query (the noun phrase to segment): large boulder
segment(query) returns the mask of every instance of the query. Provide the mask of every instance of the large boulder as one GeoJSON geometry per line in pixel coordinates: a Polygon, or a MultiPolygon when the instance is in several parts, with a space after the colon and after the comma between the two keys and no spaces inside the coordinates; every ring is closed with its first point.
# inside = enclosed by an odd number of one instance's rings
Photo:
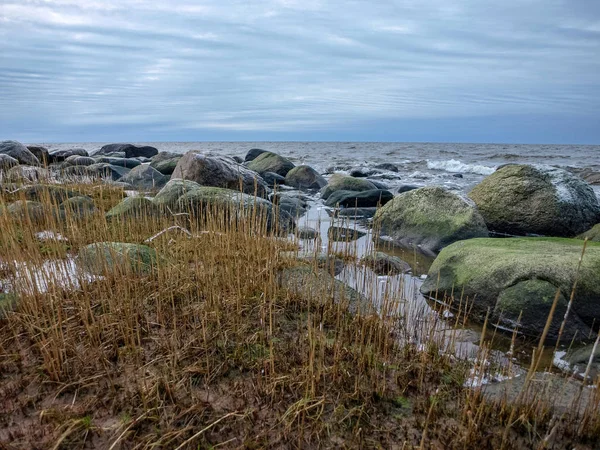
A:
{"type": "Polygon", "coordinates": [[[136,167],[120,179],[119,181],[131,184],[135,189],[150,190],[158,190],[165,186],[169,179],[169,177],[164,175],[149,165],[145,164],[136,167]]]}
{"type": "Polygon", "coordinates": [[[44,147],[40,146],[27,146],[27,148],[38,160],[44,167],[48,166],[51,162],[51,158],[48,149],[44,147]]]}
{"type": "Polygon", "coordinates": [[[156,148],[149,146],[137,146],[130,144],[116,143],[118,144],[109,144],[104,146],[93,155],[108,155],[118,153],[124,153],[126,158],[144,157],[151,158],[159,153],[156,148]]]}
{"type": "Polygon", "coordinates": [[[39,202],[48,202],[56,204],[59,204],[70,198],[82,195],[76,191],[61,186],[49,184],[36,184],[34,185],[25,186],[19,189],[14,193],[16,197],[23,196],[27,200],[39,202]]]}
{"type": "Polygon", "coordinates": [[[474,317],[483,318],[488,308],[493,313],[491,324],[500,321],[501,325],[513,327],[522,310],[521,329],[527,334],[537,336],[542,332],[556,292],[560,289],[561,293],[549,332],[549,339],[556,339],[561,322],[566,312],[567,302],[577,278],[578,283],[564,336],[565,343],[577,334],[580,339],[587,337],[591,326],[597,326],[600,321],[600,284],[597,277],[600,272],[600,243],[589,242],[578,274],[578,268],[583,246],[581,240],[558,238],[486,238],[458,242],[443,249],[430,268],[428,277],[421,287],[422,294],[433,297],[437,294],[440,299],[454,291],[456,307],[460,302],[460,295],[466,301],[472,302],[474,317]]]}
{"type": "Polygon", "coordinates": [[[503,166],[487,177],[470,192],[469,197],[476,203],[490,230],[515,235],[542,235],[571,237],[584,232],[600,220],[600,204],[592,188],[584,181],[567,171],[547,166],[535,165],[515,165],[503,166]]]}
{"type": "Polygon", "coordinates": [[[9,140],[0,142],[0,154],[4,154],[9,156],[17,160],[20,164],[24,165],[35,166],[40,166],[40,161],[36,157],[27,147],[20,143],[16,141],[11,141],[9,140]]]}
{"type": "Polygon", "coordinates": [[[178,198],[176,211],[193,213],[196,218],[202,219],[208,215],[221,214],[229,218],[237,218],[241,220],[251,219],[256,221],[256,225],[260,226],[264,224],[267,232],[287,233],[293,230],[294,226],[293,218],[283,210],[279,210],[268,200],[228,189],[203,186],[197,189],[193,189],[178,198]]]}
{"type": "Polygon", "coordinates": [[[295,167],[289,171],[285,177],[285,184],[298,189],[317,190],[322,188],[327,185],[327,180],[314,169],[307,165],[301,165],[295,167]]]}
{"type": "Polygon", "coordinates": [[[127,168],[132,169],[142,164],[140,160],[135,158],[120,158],[114,157],[103,156],[95,158],[95,161],[99,163],[107,163],[113,165],[127,168]]]}
{"type": "MultiPolygon", "coordinates": [[[[97,163],[90,166],[85,167],[85,174],[89,176],[94,178],[98,178],[107,179],[115,181],[119,180],[130,172],[131,169],[126,168],[121,166],[117,166],[106,163],[97,163]]],[[[64,172],[68,172],[68,167],[64,172]]],[[[76,167],[71,168],[75,169],[76,167]]]]}
{"type": "Polygon", "coordinates": [[[175,179],[171,179],[157,194],[153,199],[154,204],[161,208],[165,208],[167,207],[172,209],[176,207],[178,199],[190,191],[198,189],[201,187],[198,183],[189,180],[175,179]]]}
{"type": "Polygon", "coordinates": [[[96,164],[97,161],[93,158],[84,156],[76,155],[72,155],[65,159],[66,162],[74,166],[89,166],[95,164],[96,164]]]}
{"type": "Polygon", "coordinates": [[[217,187],[241,191],[248,194],[255,194],[262,197],[267,195],[268,188],[264,181],[256,172],[252,171],[228,158],[219,156],[207,155],[192,151],[185,154],[179,161],[173,173],[172,177],[194,181],[203,186],[208,186],[217,187]]]}
{"type": "Polygon", "coordinates": [[[340,190],[351,191],[355,191],[359,192],[378,189],[372,182],[364,179],[347,176],[340,174],[333,174],[330,178],[327,185],[322,189],[322,198],[326,200],[333,193],[340,190]]]}
{"type": "Polygon", "coordinates": [[[326,200],[325,205],[332,207],[338,206],[350,208],[356,207],[360,208],[365,207],[375,207],[379,205],[384,205],[393,199],[394,195],[390,192],[386,190],[377,189],[375,190],[364,191],[360,192],[340,190],[335,192],[326,200]]]}
{"type": "Polygon", "coordinates": [[[248,168],[262,175],[263,174],[268,172],[275,173],[283,177],[285,177],[289,171],[296,166],[288,159],[275,153],[269,152],[264,152],[247,164],[248,168]]]}
{"type": "Polygon", "coordinates": [[[38,224],[43,223],[47,216],[46,209],[43,204],[35,201],[23,200],[18,200],[8,205],[5,209],[5,213],[9,215],[14,219],[21,222],[26,223],[29,221],[34,224],[38,224]]]}
{"type": "Polygon", "coordinates": [[[65,161],[68,158],[72,156],[83,156],[88,157],[89,153],[85,149],[79,148],[75,148],[71,149],[61,150],[54,151],[50,153],[50,163],[57,163],[65,161]]]}
{"type": "Polygon", "coordinates": [[[253,148],[248,151],[245,157],[245,161],[247,162],[252,161],[262,154],[267,152],[266,150],[255,148],[253,148]]]}
{"type": "Polygon", "coordinates": [[[407,192],[398,196],[378,210],[374,218],[374,222],[380,229],[382,233],[389,236],[398,244],[409,247],[416,246],[427,252],[437,252],[447,245],[460,240],[488,236],[488,231],[483,219],[472,202],[441,187],[427,187],[407,192]]]}
{"type": "Polygon", "coordinates": [[[154,168],[160,172],[165,175],[172,175],[182,155],[168,152],[160,152],[159,154],[153,157],[150,166],[154,168]]]}
{"type": "Polygon", "coordinates": [[[122,273],[132,272],[141,275],[150,273],[158,265],[159,259],[155,250],[147,246],[130,243],[108,242],[99,242],[84,247],[79,251],[78,258],[79,265],[85,270],[94,275],[103,275],[107,272],[113,272],[118,271],[122,273]]]}
{"type": "Polygon", "coordinates": [[[69,198],[60,204],[59,214],[61,218],[66,219],[70,218],[81,219],[88,217],[94,214],[97,210],[93,201],[90,197],[81,195],[69,198]]]}

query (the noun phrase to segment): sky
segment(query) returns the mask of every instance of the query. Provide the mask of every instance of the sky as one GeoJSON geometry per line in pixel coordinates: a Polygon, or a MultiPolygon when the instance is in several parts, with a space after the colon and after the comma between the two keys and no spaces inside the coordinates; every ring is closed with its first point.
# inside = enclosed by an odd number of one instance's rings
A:
{"type": "Polygon", "coordinates": [[[600,144],[600,0],[367,0],[205,0],[0,0],[0,138],[31,142],[186,141],[267,141],[271,140],[336,141],[563,143],[600,144]]]}

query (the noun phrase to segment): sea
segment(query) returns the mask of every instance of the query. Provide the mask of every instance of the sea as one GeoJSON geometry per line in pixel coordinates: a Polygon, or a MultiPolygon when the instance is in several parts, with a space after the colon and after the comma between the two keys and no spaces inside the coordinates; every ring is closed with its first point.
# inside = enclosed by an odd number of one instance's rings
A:
{"type": "MultiPolygon", "coordinates": [[[[184,153],[190,150],[197,150],[208,153],[243,157],[250,148],[260,148],[286,156],[296,164],[308,164],[322,173],[345,172],[358,168],[368,169],[383,163],[392,163],[398,168],[398,172],[376,173],[369,178],[379,180],[393,189],[402,185],[424,186],[429,185],[442,185],[452,190],[466,192],[501,165],[512,163],[543,164],[568,169],[588,168],[600,172],[600,145],[559,145],[444,143],[347,142],[131,142],[138,145],[150,145],[161,151],[184,153]]],[[[38,143],[51,151],[74,148],[84,148],[91,154],[107,143],[38,143]]],[[[594,186],[596,193],[600,196],[600,186],[594,186]]]]}

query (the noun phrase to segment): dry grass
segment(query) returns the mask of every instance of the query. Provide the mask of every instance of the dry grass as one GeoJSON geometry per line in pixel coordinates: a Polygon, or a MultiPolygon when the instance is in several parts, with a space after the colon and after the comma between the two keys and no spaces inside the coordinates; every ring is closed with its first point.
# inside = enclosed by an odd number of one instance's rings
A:
{"type": "MultiPolygon", "coordinates": [[[[65,186],[92,196],[99,210],[82,221],[71,210],[56,218],[56,200],[41,198],[45,213],[41,218],[0,216],[0,243],[1,279],[20,290],[18,307],[0,320],[0,449],[75,448],[137,449],[174,448],[501,448],[594,448],[600,437],[599,388],[580,406],[558,414],[528,386],[516,402],[487,399],[480,390],[463,387],[470,370],[485,371],[490,344],[483,341],[476,362],[464,362],[443,350],[447,336],[436,332],[440,319],[414,324],[389,305],[383,305],[384,314],[349,314],[343,302],[334,302],[329,286],[305,294],[290,290],[279,282],[281,271],[293,269],[298,263],[283,256],[290,244],[267,233],[260,217],[236,217],[221,211],[203,211],[203,217],[165,215],[107,222],[103,213],[122,198],[122,191],[99,184],[65,186]],[[67,286],[51,271],[43,281],[23,275],[22,261],[35,268],[50,260],[70,259],[83,245],[104,241],[141,243],[170,227],[175,227],[148,242],[162,257],[154,271],[143,277],[125,267],[107,267],[102,277],[91,278],[79,273],[76,285],[67,286]],[[60,233],[69,241],[40,241],[34,233],[49,229],[60,233]]],[[[21,197],[19,192],[2,195],[0,207],[21,197]]],[[[456,317],[456,328],[463,323],[465,315],[456,317]]]]}

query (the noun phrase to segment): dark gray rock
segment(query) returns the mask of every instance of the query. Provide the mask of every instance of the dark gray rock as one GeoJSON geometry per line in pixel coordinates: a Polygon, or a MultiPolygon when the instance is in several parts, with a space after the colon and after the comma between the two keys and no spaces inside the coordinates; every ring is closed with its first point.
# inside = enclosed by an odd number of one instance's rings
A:
{"type": "Polygon", "coordinates": [[[411,271],[410,265],[406,262],[398,257],[392,256],[382,252],[376,252],[375,254],[366,256],[362,258],[361,262],[374,271],[378,275],[395,275],[407,273],[411,271]]]}
{"type": "Polygon", "coordinates": [[[84,149],[80,148],[75,148],[73,149],[61,150],[50,152],[50,163],[57,163],[65,161],[68,157],[73,156],[89,156],[88,152],[84,149]]]}
{"type": "Polygon", "coordinates": [[[139,159],[129,158],[122,158],[102,156],[95,158],[95,161],[99,163],[105,163],[130,169],[134,168],[141,165],[143,163],[139,159]]]}
{"type": "Polygon", "coordinates": [[[30,150],[18,141],[0,141],[0,154],[4,154],[9,156],[17,160],[19,164],[33,166],[39,166],[40,162],[30,150]]]}
{"type": "Polygon", "coordinates": [[[389,163],[383,163],[381,164],[375,165],[374,168],[377,169],[384,170],[392,172],[399,172],[399,170],[397,166],[393,164],[389,163]]]}
{"type": "Polygon", "coordinates": [[[17,166],[20,163],[16,159],[8,155],[4,154],[0,154],[0,170],[7,170],[17,166]]]}
{"type": "Polygon", "coordinates": [[[27,146],[28,150],[35,156],[42,165],[42,166],[46,167],[50,164],[51,160],[49,152],[45,147],[39,146],[27,146]]]}
{"type": "Polygon", "coordinates": [[[96,161],[94,158],[83,156],[73,155],[64,160],[68,163],[73,166],[88,166],[92,165],[96,163],[96,161]]]}
{"type": "Polygon", "coordinates": [[[332,207],[338,206],[354,208],[355,207],[375,207],[379,205],[384,205],[395,197],[390,191],[377,189],[375,190],[364,191],[360,192],[340,190],[335,192],[326,200],[325,205],[332,207]]]}
{"type": "Polygon", "coordinates": [[[142,190],[159,190],[166,185],[169,180],[169,177],[164,175],[149,165],[144,164],[131,169],[131,171],[122,177],[119,181],[131,184],[134,188],[142,190]]]}
{"type": "Polygon", "coordinates": [[[262,176],[267,185],[272,188],[280,185],[285,184],[285,177],[282,176],[276,173],[270,172],[266,172],[262,174],[262,176]]]}
{"type": "Polygon", "coordinates": [[[146,157],[151,158],[159,153],[157,149],[153,147],[149,146],[137,146],[130,144],[116,143],[118,144],[109,144],[102,147],[95,155],[106,155],[114,153],[125,153],[125,158],[146,157]]]}
{"type": "Polygon", "coordinates": [[[402,185],[397,189],[397,193],[400,194],[414,190],[419,189],[419,186],[413,185],[402,185]]]}
{"type": "Polygon", "coordinates": [[[268,151],[261,149],[253,148],[248,151],[245,157],[245,161],[247,162],[252,161],[262,154],[268,151]]]}

